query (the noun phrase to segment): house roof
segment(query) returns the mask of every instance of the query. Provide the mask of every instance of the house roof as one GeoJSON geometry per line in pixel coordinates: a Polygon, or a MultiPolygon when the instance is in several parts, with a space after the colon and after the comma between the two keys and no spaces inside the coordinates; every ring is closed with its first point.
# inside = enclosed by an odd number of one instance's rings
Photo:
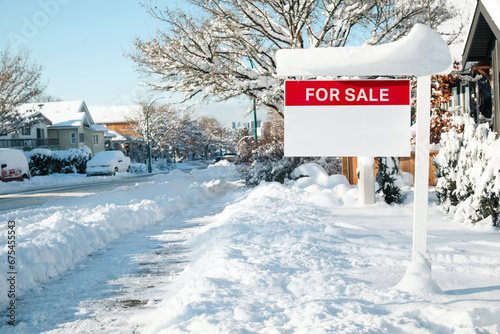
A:
{"type": "Polygon", "coordinates": [[[493,13],[498,14],[500,11],[500,3],[496,0],[479,0],[477,4],[476,8],[462,58],[462,66],[465,66],[466,62],[471,61],[480,61],[489,60],[493,42],[495,39],[500,40],[500,19],[499,15],[493,16],[493,13]]]}
{"type": "Polygon", "coordinates": [[[53,102],[30,103],[21,105],[19,108],[19,113],[29,113],[35,111],[39,111],[48,119],[52,122],[51,128],[67,128],[84,126],[88,127],[92,126],[94,122],[90,114],[84,101],[82,100],[75,101],[53,102]]]}
{"type": "Polygon", "coordinates": [[[131,119],[139,115],[142,110],[142,106],[138,105],[130,105],[128,106],[90,106],[89,110],[95,122],[100,124],[119,123],[128,123],[130,119],[131,119]]]}

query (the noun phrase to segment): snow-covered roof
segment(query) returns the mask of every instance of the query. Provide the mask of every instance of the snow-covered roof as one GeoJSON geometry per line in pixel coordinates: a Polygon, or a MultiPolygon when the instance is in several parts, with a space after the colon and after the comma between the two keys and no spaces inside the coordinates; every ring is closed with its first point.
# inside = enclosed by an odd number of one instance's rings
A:
{"type": "Polygon", "coordinates": [[[108,131],[107,127],[103,126],[104,125],[93,124],[88,127],[88,128],[93,131],[101,131],[105,132],[108,131]]]}
{"type": "Polygon", "coordinates": [[[94,121],[101,124],[106,123],[122,123],[126,122],[141,112],[143,106],[137,105],[126,105],[124,106],[92,106],[88,107],[94,121]]]}
{"type": "Polygon", "coordinates": [[[33,111],[39,111],[52,122],[52,128],[57,127],[71,127],[90,126],[94,123],[83,100],[79,100],[75,101],[50,102],[30,103],[24,104],[18,107],[19,113],[29,113],[33,111]]]}
{"type": "Polygon", "coordinates": [[[497,15],[500,11],[500,2],[497,0],[479,0],[477,3],[472,21],[469,28],[462,58],[463,65],[464,67],[466,62],[485,61],[490,58],[490,52],[491,44],[494,39],[500,40],[500,17],[497,15]]]}
{"type": "Polygon", "coordinates": [[[496,27],[500,29],[500,15],[498,15],[500,12],[500,2],[497,0],[481,0],[481,1],[485,7],[488,12],[491,13],[491,18],[494,23],[496,27]]]}

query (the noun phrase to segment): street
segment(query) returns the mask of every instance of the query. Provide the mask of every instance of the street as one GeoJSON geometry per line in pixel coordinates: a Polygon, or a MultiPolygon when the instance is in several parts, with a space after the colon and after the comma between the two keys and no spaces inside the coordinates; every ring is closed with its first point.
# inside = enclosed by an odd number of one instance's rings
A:
{"type": "MultiPolygon", "coordinates": [[[[39,189],[15,192],[8,194],[0,195],[0,212],[5,211],[35,206],[39,206],[49,202],[53,202],[65,198],[90,196],[95,194],[113,190],[121,186],[126,186],[146,182],[158,174],[167,174],[172,171],[166,171],[164,172],[149,174],[132,174],[119,178],[109,177],[97,183],[88,183],[68,185],[50,188],[39,189]]],[[[207,167],[190,167],[181,169],[187,173],[194,169],[205,168],[207,167]]]]}

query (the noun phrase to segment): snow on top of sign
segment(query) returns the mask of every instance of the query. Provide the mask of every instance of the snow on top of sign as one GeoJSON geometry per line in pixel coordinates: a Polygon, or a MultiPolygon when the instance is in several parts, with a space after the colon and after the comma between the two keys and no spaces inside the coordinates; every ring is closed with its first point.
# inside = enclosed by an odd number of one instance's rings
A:
{"type": "Polygon", "coordinates": [[[447,44],[436,31],[422,24],[416,24],[408,35],[395,42],[376,46],[344,47],[300,49],[282,49],[277,52],[277,72],[279,76],[330,76],[353,75],[414,75],[421,76],[449,72],[452,68],[452,60],[450,51],[447,44]]]}

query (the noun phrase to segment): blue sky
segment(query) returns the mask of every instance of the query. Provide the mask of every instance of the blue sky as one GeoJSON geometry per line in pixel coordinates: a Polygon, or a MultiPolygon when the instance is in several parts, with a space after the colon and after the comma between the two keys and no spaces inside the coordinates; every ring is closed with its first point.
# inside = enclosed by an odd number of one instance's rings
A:
{"type": "MultiPolygon", "coordinates": [[[[151,17],[141,5],[139,0],[24,0],[20,1],[0,0],[0,47],[4,48],[8,43],[13,52],[24,46],[32,51],[32,56],[43,68],[43,79],[48,84],[45,93],[63,100],[84,100],[89,106],[98,105],[125,105],[136,104],[139,98],[163,96],[159,93],[149,94],[146,88],[137,86],[139,82],[144,80],[134,64],[126,55],[133,50],[133,40],[138,36],[144,38],[153,37],[157,29],[161,27],[161,22],[151,17]]],[[[230,121],[250,121],[250,116],[245,117],[245,111],[252,102],[245,100],[222,104],[197,107],[199,114],[209,114],[216,117],[225,124],[230,121]]],[[[162,3],[173,4],[177,1],[167,0],[162,3]]],[[[265,111],[261,109],[262,118],[264,118],[265,111]]]]}

